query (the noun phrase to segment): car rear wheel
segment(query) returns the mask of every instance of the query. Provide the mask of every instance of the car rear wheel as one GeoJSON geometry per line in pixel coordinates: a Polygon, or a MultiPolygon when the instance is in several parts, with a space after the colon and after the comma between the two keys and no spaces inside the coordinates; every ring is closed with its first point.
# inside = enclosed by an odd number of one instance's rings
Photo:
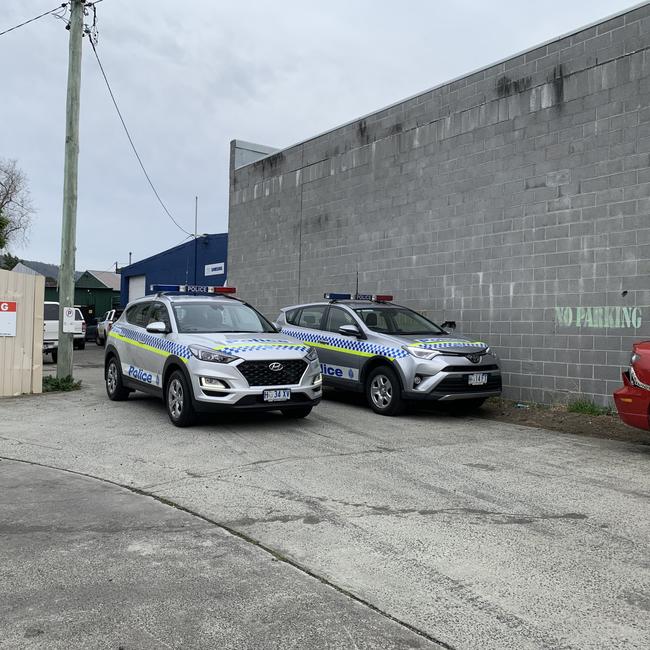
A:
{"type": "Polygon", "coordinates": [[[400,414],[404,408],[404,401],[401,395],[401,388],[399,380],[394,370],[387,366],[380,366],[371,371],[366,381],[365,386],[366,399],[372,410],[379,414],[388,416],[400,414]]]}
{"type": "Polygon", "coordinates": [[[53,363],[57,363],[58,358],[58,354],[57,350],[55,350],[51,353],[52,355],[52,361],[53,363]]]}
{"type": "Polygon", "coordinates": [[[196,419],[196,414],[193,407],[190,392],[190,388],[187,383],[185,377],[181,371],[177,370],[172,373],[167,383],[165,393],[165,401],[169,418],[174,425],[180,427],[186,427],[192,425],[196,419]]]}
{"type": "Polygon", "coordinates": [[[281,409],[281,412],[284,417],[291,419],[299,419],[307,417],[312,411],[312,406],[305,406],[301,407],[296,407],[281,409]]]}
{"type": "Polygon", "coordinates": [[[109,361],[106,370],[106,374],[105,378],[107,395],[111,401],[123,401],[127,399],[130,392],[128,388],[123,385],[121,368],[120,368],[117,360],[113,355],[109,361]]]}
{"type": "Polygon", "coordinates": [[[102,346],[103,344],[103,342],[98,332],[95,337],[95,341],[98,346],[102,346]]]}

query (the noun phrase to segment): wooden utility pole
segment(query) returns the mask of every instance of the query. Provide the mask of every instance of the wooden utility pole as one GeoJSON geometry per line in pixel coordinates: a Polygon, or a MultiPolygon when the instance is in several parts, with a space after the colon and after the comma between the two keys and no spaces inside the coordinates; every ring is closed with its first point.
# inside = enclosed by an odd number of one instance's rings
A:
{"type": "Polygon", "coordinates": [[[59,277],[59,327],[57,377],[61,379],[73,375],[73,332],[64,332],[64,308],[74,306],[77,195],[80,95],[84,0],[71,0],[71,7],[67,96],[66,113],[66,129],[64,171],[63,206],[61,250],[59,277]]]}

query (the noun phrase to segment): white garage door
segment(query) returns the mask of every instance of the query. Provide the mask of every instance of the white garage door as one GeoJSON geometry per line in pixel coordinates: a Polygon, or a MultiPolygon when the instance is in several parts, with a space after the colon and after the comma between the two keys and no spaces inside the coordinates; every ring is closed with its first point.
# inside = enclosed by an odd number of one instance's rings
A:
{"type": "Polygon", "coordinates": [[[146,279],[146,275],[140,275],[138,276],[133,276],[129,277],[128,298],[129,302],[138,298],[145,296],[146,279]]]}

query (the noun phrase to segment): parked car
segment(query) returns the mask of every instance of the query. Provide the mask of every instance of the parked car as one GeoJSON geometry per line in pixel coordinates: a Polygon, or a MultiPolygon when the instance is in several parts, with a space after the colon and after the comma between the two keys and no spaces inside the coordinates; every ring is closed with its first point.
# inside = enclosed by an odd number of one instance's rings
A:
{"type": "Polygon", "coordinates": [[[87,321],[85,341],[96,341],[97,327],[98,319],[94,317],[87,321]]]}
{"type": "MultiPolygon", "coordinates": [[[[44,304],[44,323],[43,354],[51,354],[53,362],[56,362],[58,357],[59,315],[59,302],[46,301],[44,304]]],[[[86,323],[80,308],[75,308],[75,327],[73,345],[74,349],[84,349],[85,345],[86,323]]]]}
{"type": "Polygon", "coordinates": [[[465,411],[480,407],[484,399],[501,394],[502,382],[498,359],[486,343],[455,336],[415,311],[392,303],[392,295],[359,295],[353,300],[349,294],[325,294],[325,301],[282,308],[276,324],[283,332],[317,348],[324,384],[345,390],[365,393],[368,404],[376,412],[383,415],[394,415],[400,412],[408,400],[424,400],[450,402],[465,411]]]}
{"type": "Polygon", "coordinates": [[[108,335],[112,327],[113,323],[119,319],[123,312],[123,309],[113,309],[108,311],[97,321],[96,336],[95,338],[96,344],[101,346],[105,345],[108,335]]]}
{"type": "Polygon", "coordinates": [[[621,420],[630,426],[650,431],[650,341],[634,342],[629,369],[622,373],[623,387],[614,392],[614,399],[621,420]]]}
{"type": "Polygon", "coordinates": [[[171,293],[173,285],[166,285],[164,290],[131,303],[109,331],[105,355],[105,378],[108,397],[114,401],[125,400],[134,389],[160,396],[165,402],[170,420],[175,426],[189,426],[199,411],[278,410],[287,418],[305,418],[321,398],[321,376],[317,352],[309,345],[280,333],[267,319],[248,304],[233,297],[234,288],[214,287],[192,287],[184,293],[171,293]]]}

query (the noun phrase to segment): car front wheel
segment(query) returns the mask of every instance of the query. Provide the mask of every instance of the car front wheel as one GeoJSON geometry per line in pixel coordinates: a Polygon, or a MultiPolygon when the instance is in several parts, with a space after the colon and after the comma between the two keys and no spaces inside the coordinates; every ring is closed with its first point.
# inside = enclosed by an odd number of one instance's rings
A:
{"type": "Polygon", "coordinates": [[[127,399],[130,392],[129,389],[124,386],[122,380],[122,372],[117,360],[113,355],[109,361],[106,370],[106,376],[105,378],[107,394],[110,400],[115,401],[122,401],[127,399]]]}
{"type": "Polygon", "coordinates": [[[365,386],[366,398],[369,405],[376,413],[389,416],[399,414],[404,408],[404,401],[401,395],[401,388],[399,380],[395,371],[391,368],[387,366],[381,366],[371,371],[366,381],[365,386]]]}
{"type": "Polygon", "coordinates": [[[167,383],[165,394],[165,401],[169,418],[174,425],[180,427],[186,427],[192,425],[196,419],[196,415],[192,403],[190,392],[190,388],[182,372],[177,370],[172,373],[167,383]]]}

